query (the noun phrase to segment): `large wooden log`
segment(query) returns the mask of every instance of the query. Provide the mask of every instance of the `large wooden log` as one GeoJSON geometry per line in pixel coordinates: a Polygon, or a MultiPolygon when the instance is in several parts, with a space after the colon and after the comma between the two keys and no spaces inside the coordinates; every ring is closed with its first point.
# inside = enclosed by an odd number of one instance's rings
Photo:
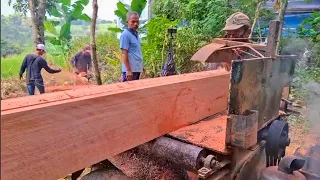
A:
{"type": "Polygon", "coordinates": [[[20,98],[13,100],[7,100],[1,101],[1,154],[1,179],[5,180],[10,179],[56,179],[108,158],[156,138],[219,112],[226,110],[228,93],[229,73],[225,71],[211,71],[205,72],[136,81],[83,89],[73,90],[20,98]]]}

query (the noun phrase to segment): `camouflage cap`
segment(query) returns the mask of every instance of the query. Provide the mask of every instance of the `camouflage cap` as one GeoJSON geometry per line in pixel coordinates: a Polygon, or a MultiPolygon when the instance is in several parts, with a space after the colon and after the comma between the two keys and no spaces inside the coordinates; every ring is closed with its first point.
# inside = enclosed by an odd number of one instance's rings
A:
{"type": "Polygon", "coordinates": [[[250,20],[248,16],[240,12],[237,12],[233,14],[226,20],[226,24],[223,30],[235,30],[240,28],[245,25],[248,25],[249,27],[250,21],[250,20]]]}

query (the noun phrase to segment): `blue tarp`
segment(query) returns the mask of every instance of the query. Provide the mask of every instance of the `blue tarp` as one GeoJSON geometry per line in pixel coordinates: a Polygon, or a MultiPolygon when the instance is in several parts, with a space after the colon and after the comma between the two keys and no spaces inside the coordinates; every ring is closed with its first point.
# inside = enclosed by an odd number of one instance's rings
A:
{"type": "MultiPolygon", "coordinates": [[[[289,14],[284,16],[284,22],[282,34],[282,37],[292,36],[296,36],[297,30],[297,29],[299,26],[303,21],[305,19],[311,16],[311,13],[303,13],[301,14],[289,14]]],[[[266,37],[268,32],[268,29],[266,28],[261,30],[263,38],[264,37],[266,37]]],[[[256,32],[257,30],[258,29],[253,30],[256,32]]]]}
{"type": "Polygon", "coordinates": [[[301,24],[303,20],[311,16],[311,13],[306,13],[304,14],[295,14],[285,15],[284,18],[284,24],[283,28],[296,28],[301,24]]]}

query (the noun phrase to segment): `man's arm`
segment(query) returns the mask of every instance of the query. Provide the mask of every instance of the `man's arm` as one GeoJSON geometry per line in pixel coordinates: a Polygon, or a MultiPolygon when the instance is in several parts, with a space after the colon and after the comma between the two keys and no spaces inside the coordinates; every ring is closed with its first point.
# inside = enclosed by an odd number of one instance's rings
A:
{"type": "Polygon", "coordinates": [[[42,62],[40,62],[42,67],[43,68],[49,73],[57,73],[61,72],[61,69],[55,70],[56,69],[51,69],[48,65],[46,61],[47,60],[41,59],[40,61],[42,62]]]}
{"type": "Polygon", "coordinates": [[[128,51],[129,50],[123,49],[121,50],[122,54],[122,59],[126,68],[127,72],[129,71],[132,72],[131,67],[129,62],[128,51]]]}
{"type": "Polygon", "coordinates": [[[88,72],[91,72],[92,70],[92,59],[90,55],[90,59],[88,63],[88,72]]]}
{"type": "Polygon", "coordinates": [[[26,55],[21,65],[19,76],[21,80],[22,79],[23,73],[24,73],[26,68],[27,68],[27,57],[26,55]]]}
{"type": "Polygon", "coordinates": [[[76,61],[78,60],[81,53],[82,52],[79,52],[75,54],[71,59],[71,63],[72,67],[75,67],[76,65],[76,61]]]}
{"type": "Polygon", "coordinates": [[[122,34],[120,38],[120,46],[122,53],[122,60],[126,68],[126,72],[127,80],[132,80],[133,75],[129,61],[128,52],[129,46],[129,42],[130,44],[129,38],[126,34],[122,34]]]}

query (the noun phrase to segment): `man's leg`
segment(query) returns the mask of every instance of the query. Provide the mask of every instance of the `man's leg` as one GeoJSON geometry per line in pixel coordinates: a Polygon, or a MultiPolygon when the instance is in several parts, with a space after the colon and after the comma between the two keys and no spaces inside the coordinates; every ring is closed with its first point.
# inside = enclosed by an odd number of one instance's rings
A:
{"type": "Polygon", "coordinates": [[[44,84],[42,80],[35,80],[35,85],[38,89],[40,93],[40,94],[44,94],[45,93],[45,89],[44,84]]]}
{"type": "Polygon", "coordinates": [[[35,86],[33,80],[31,83],[30,81],[27,85],[27,89],[28,95],[34,95],[35,91],[35,86]]]}
{"type": "MultiPolygon", "coordinates": [[[[140,74],[142,73],[138,72],[133,72],[133,76],[132,80],[139,80],[140,78],[140,74]]],[[[126,72],[123,72],[122,77],[122,82],[126,82],[127,80],[126,76],[126,72]]]]}
{"type": "Polygon", "coordinates": [[[123,72],[122,75],[122,82],[126,82],[127,80],[126,76],[126,72],[123,72]]]}
{"type": "Polygon", "coordinates": [[[142,73],[138,72],[133,72],[133,80],[139,80],[140,78],[140,74],[142,73]]]}

